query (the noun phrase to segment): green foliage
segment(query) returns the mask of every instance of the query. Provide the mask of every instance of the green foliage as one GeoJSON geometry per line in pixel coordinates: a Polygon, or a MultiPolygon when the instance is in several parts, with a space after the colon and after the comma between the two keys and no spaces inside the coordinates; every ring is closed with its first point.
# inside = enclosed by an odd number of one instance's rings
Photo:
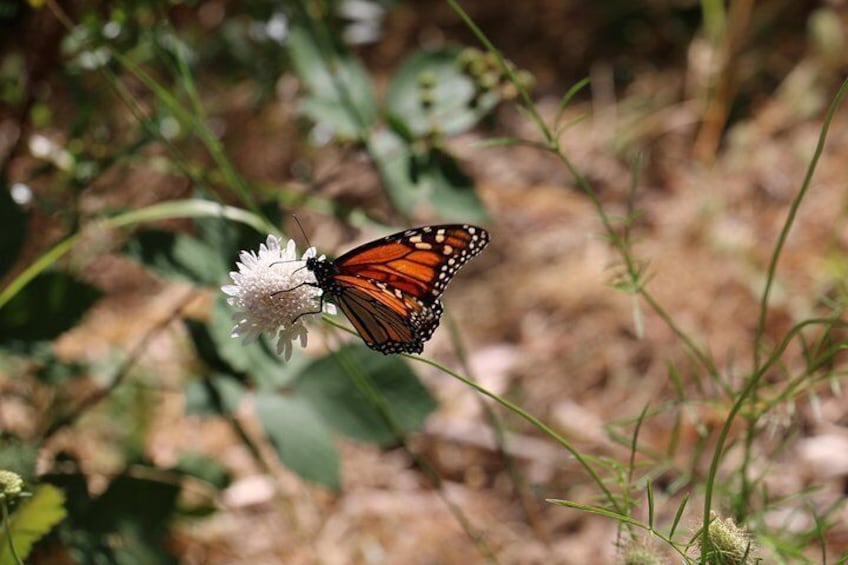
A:
{"type": "Polygon", "coordinates": [[[14,472],[26,479],[32,478],[34,474],[37,452],[37,447],[30,443],[25,443],[17,439],[9,437],[0,438],[0,468],[14,472]]]}
{"type": "Polygon", "coordinates": [[[74,326],[88,309],[100,298],[102,293],[97,289],[66,274],[59,272],[50,272],[40,276],[33,281],[11,301],[0,310],[0,342],[20,341],[27,342],[53,339],[74,326]]]}
{"type": "Polygon", "coordinates": [[[447,220],[476,222],[486,219],[486,213],[475,189],[473,182],[450,154],[438,148],[411,144],[391,131],[382,131],[374,135],[372,150],[383,178],[387,181],[386,190],[397,208],[410,214],[419,209],[431,208],[447,220]]]}
{"type": "Polygon", "coordinates": [[[296,71],[308,87],[310,93],[302,102],[301,111],[316,122],[328,128],[338,137],[353,140],[362,138],[375,123],[378,116],[377,106],[366,69],[347,52],[342,45],[331,39],[325,42],[315,41],[314,27],[310,30],[304,25],[296,25],[291,29],[288,44],[289,53],[296,71]]]}
{"type": "Polygon", "coordinates": [[[234,413],[245,393],[243,385],[229,375],[213,374],[205,377],[193,379],[187,383],[184,390],[185,400],[185,414],[195,416],[211,416],[228,415],[234,413]]]}
{"type": "MultiPolygon", "coordinates": [[[[552,152],[591,202],[610,245],[619,255],[617,287],[666,323],[697,367],[669,371],[676,398],[609,427],[610,437],[628,449],[629,461],[587,456],[538,418],[455,373],[456,377],[520,417],[569,453],[602,496],[594,505],[552,499],[552,503],[617,521],[626,544],[642,529],[687,563],[701,546],[701,562],[745,561],[754,548],[766,547],[789,563],[806,559],[803,549],[827,538],[841,507],[810,510],[814,523],[801,532],[772,528],[763,518],[769,510],[785,510],[792,501],[770,499],[752,462],[769,460],[752,448],[773,411],[818,384],[836,386],[841,373],[835,356],[844,349],[838,304],[828,319],[803,321],[772,345],[765,336],[769,294],[780,254],[806,190],[843,87],[826,117],[819,147],[773,253],[754,342],[756,355],[751,371],[731,378],[715,366],[706,347],[682,330],[649,292],[650,274],[633,250],[631,232],[638,230],[635,202],[629,199],[624,220],[610,215],[587,179],[558,145],[570,123],[563,123],[564,111],[586,80],[566,92],[555,118],[548,122],[529,97],[533,77],[509,63],[453,0],[448,2],[488,50],[444,48],[413,52],[388,76],[383,99],[365,65],[345,46],[331,16],[335,3],[302,5],[264,2],[228,3],[226,18],[212,35],[194,16],[199,4],[189,2],[164,10],[145,1],[111,6],[83,5],[62,40],[56,63],[29,91],[31,56],[7,41],[10,51],[0,56],[0,100],[22,115],[20,132],[58,131],[47,155],[24,155],[40,161],[26,173],[39,188],[32,218],[47,218],[67,237],[37,258],[20,276],[8,277],[24,246],[29,212],[11,201],[7,178],[0,179],[0,274],[12,279],[0,292],[0,360],[14,397],[45,420],[32,425],[32,437],[18,438],[3,430],[0,464],[30,478],[52,422],[82,375],[105,388],[106,415],[118,453],[129,466],[143,451],[158,383],[109,388],[113,368],[62,361],[51,342],[77,324],[100,295],[98,290],[59,270],[60,260],[79,244],[89,224],[99,220],[110,229],[133,228],[124,252],[157,275],[208,291],[224,284],[240,249],[250,248],[281,225],[280,205],[307,208],[356,224],[372,210],[274,182],[242,178],[228,155],[252,151],[239,146],[238,124],[209,93],[238,90],[241,116],[277,117],[266,105],[280,93],[299,97],[300,114],[316,125],[312,140],[367,154],[399,219],[424,215],[459,221],[483,221],[487,216],[473,181],[451,150],[449,139],[481,124],[501,102],[521,98],[523,115],[539,127],[530,144],[552,152]],[[206,189],[203,197],[110,216],[114,204],[92,209],[118,182],[140,170],[206,189]],[[669,445],[647,447],[638,432],[645,421],[665,415],[672,421],[669,445]],[[729,506],[756,545],[732,522],[710,521],[712,507],[729,506]],[[724,524],[746,544],[722,549],[713,527],[724,524]],[[797,344],[803,349],[805,366],[798,372],[783,360],[786,349],[797,344]],[[291,71],[299,76],[306,93],[289,93],[291,71]],[[700,412],[705,406],[719,414],[719,431],[700,412]],[[69,118],[51,105],[58,100],[75,109],[69,118]],[[152,221],[179,219],[165,229],[152,221]],[[705,525],[699,532],[686,531],[697,520],[705,525]],[[275,27],[289,23],[287,40],[275,27]],[[743,457],[725,457],[731,447],[743,457]],[[299,12],[292,20],[281,9],[299,12]]],[[[232,337],[230,312],[219,292],[208,320],[183,320],[197,356],[183,383],[187,415],[226,419],[251,454],[259,453],[233,414],[245,397],[253,396],[262,430],[282,463],[306,479],[336,490],[342,484],[337,435],[382,446],[404,445],[405,434],[419,430],[436,403],[404,359],[381,356],[359,345],[342,347],[319,360],[296,356],[284,365],[264,338],[246,347],[232,337]]],[[[61,453],[49,478],[63,490],[44,485],[14,509],[12,535],[23,555],[67,513],[67,519],[39,543],[62,545],[79,562],[173,562],[161,545],[173,518],[214,512],[212,503],[177,509],[181,477],[194,477],[213,490],[229,485],[230,471],[205,455],[186,452],[174,470],[132,465],[96,497],[88,492],[89,477],[64,471],[79,464],[61,453]]],[[[701,2],[704,30],[717,53],[732,23],[721,2],[701,2]]],[[[606,5],[617,42],[648,19],[627,2],[606,5]]],[[[701,22],[688,6],[657,9],[678,11],[667,33],[689,35],[701,22]]],[[[310,149],[292,147],[297,180],[313,181],[310,149]]],[[[631,545],[625,560],[652,563],[653,552],[631,545]]],[[[52,245],[53,232],[35,235],[38,244],[52,245]]],[[[124,375],[143,357],[128,353],[124,375]]],[[[0,563],[8,562],[8,544],[0,540],[0,563]]],[[[831,49],[832,64],[839,64],[840,49],[831,49]]],[[[815,19],[817,37],[822,37],[822,19],[815,19]]],[[[26,13],[7,1],[16,18],[26,13]]],[[[804,490],[793,498],[813,498],[804,490]]]]}
{"type": "Polygon", "coordinates": [[[296,71],[310,90],[301,107],[302,113],[338,139],[360,141],[372,159],[392,203],[402,215],[411,216],[426,209],[449,221],[479,221],[486,218],[485,210],[476,193],[473,181],[445,147],[444,138],[468,131],[509,95],[499,88],[503,76],[494,71],[486,75],[495,77],[491,85],[473,75],[472,68],[462,68],[469,53],[450,48],[419,51],[407,58],[392,77],[383,108],[379,109],[368,76],[363,66],[329,35],[324,23],[304,18],[293,27],[289,45],[289,52],[296,71]]]}
{"type": "Polygon", "coordinates": [[[383,399],[394,423],[404,434],[420,428],[426,418],[436,407],[435,401],[410,368],[397,357],[377,355],[362,345],[350,345],[342,348],[335,353],[313,362],[302,371],[293,384],[295,393],[309,403],[322,418],[337,432],[359,440],[384,445],[396,443],[398,439],[396,432],[388,427],[385,419],[370,400],[352,379],[350,374],[351,366],[365,375],[383,399]]]}
{"type": "Polygon", "coordinates": [[[14,263],[24,242],[26,231],[26,216],[20,206],[12,199],[11,194],[3,179],[0,177],[0,226],[3,226],[3,236],[0,240],[0,278],[4,275],[14,263]]]}
{"type": "Polygon", "coordinates": [[[491,112],[500,100],[498,92],[493,90],[481,91],[470,74],[461,69],[460,49],[443,48],[422,50],[412,54],[405,60],[393,75],[386,94],[386,112],[390,123],[409,143],[435,135],[449,136],[464,133],[473,127],[484,117],[491,112]]]}
{"type": "MultiPolygon", "coordinates": [[[[163,543],[171,518],[175,510],[180,488],[178,482],[166,482],[159,478],[144,478],[126,473],[115,477],[104,492],[96,498],[90,497],[85,486],[85,478],[78,474],[53,475],[46,478],[53,484],[63,489],[67,497],[68,518],[59,528],[60,539],[66,540],[77,560],[85,562],[129,563],[177,563],[163,543]]],[[[156,469],[149,469],[156,477],[156,469]]]]}
{"type": "Polygon", "coordinates": [[[193,452],[184,452],[180,457],[175,470],[181,474],[199,479],[213,486],[217,489],[225,489],[231,482],[232,478],[231,473],[216,460],[202,454],[193,452]]]}
{"type": "Polygon", "coordinates": [[[220,280],[227,267],[223,257],[215,252],[210,245],[191,236],[160,231],[146,230],[138,233],[129,241],[126,250],[128,254],[145,264],[162,276],[170,278],[181,278],[195,283],[211,285],[220,280]]]}
{"type": "Polygon", "coordinates": [[[262,338],[251,344],[245,346],[242,340],[233,338],[231,334],[233,326],[232,309],[227,303],[224,295],[219,293],[213,305],[210,322],[205,328],[215,352],[219,355],[224,364],[225,371],[245,379],[249,378],[256,386],[276,388],[288,385],[297,373],[303,360],[297,356],[283,365],[266,338],[262,338]]]}
{"type": "MultiPolygon", "coordinates": [[[[41,485],[35,489],[31,497],[24,499],[9,519],[9,530],[0,531],[0,564],[15,563],[9,543],[9,536],[14,546],[15,552],[19,558],[25,560],[36,542],[52,530],[66,515],[66,510],[64,506],[65,497],[61,490],[51,485],[41,485]]],[[[0,504],[5,504],[4,500],[0,504]]]]}
{"type": "Polygon", "coordinates": [[[329,488],[337,490],[340,486],[339,456],[324,418],[305,398],[284,396],[263,391],[256,397],[256,412],[264,430],[274,446],[280,460],[299,475],[329,488]]]}
{"type": "MultiPolygon", "coordinates": [[[[163,277],[187,281],[202,286],[218,286],[226,279],[240,250],[251,247],[257,238],[257,233],[247,226],[230,221],[223,217],[201,217],[194,220],[195,235],[157,230],[140,230],[130,238],[124,248],[124,252],[163,277]]],[[[279,211],[266,206],[262,212],[278,219],[279,211]]]]}

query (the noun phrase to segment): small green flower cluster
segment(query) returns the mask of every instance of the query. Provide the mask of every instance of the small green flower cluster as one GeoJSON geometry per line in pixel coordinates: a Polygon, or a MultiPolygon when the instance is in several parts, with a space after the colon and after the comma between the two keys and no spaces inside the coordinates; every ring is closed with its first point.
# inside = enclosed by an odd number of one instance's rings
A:
{"type": "Polygon", "coordinates": [[[0,470],[0,500],[12,500],[20,496],[23,491],[24,482],[22,478],[16,473],[6,470],[0,470]]]}
{"type": "Polygon", "coordinates": [[[475,48],[466,48],[460,54],[457,60],[459,66],[474,82],[478,89],[478,97],[484,94],[495,91],[502,100],[511,100],[516,98],[519,92],[516,83],[526,92],[532,90],[535,84],[535,77],[528,70],[518,69],[510,60],[505,60],[508,71],[503,67],[494,53],[490,52],[484,52],[475,48]],[[510,78],[510,74],[515,78],[515,84],[510,78]]]}

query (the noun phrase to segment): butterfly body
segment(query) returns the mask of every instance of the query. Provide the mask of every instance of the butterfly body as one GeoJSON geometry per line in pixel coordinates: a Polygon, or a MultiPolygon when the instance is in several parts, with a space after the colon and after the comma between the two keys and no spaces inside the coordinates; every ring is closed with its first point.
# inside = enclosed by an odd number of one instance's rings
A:
{"type": "Polygon", "coordinates": [[[396,233],[355,248],[333,261],[311,258],[306,261],[306,268],[314,274],[317,286],[323,290],[322,300],[328,298],[338,305],[369,347],[385,354],[398,353],[419,353],[438,325],[443,309],[439,298],[457,271],[489,243],[489,234],[481,228],[468,225],[438,225],[418,228],[396,233]]]}

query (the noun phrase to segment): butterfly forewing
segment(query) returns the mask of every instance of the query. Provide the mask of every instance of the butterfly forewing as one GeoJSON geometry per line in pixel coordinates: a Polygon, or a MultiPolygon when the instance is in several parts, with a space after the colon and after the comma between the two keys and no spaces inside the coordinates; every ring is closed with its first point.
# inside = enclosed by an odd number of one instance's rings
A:
{"type": "Polygon", "coordinates": [[[488,233],[481,228],[465,225],[441,225],[417,228],[394,234],[359,247],[339,257],[334,263],[341,273],[350,274],[383,282],[406,293],[430,303],[441,295],[449,282],[460,268],[483,249],[489,242],[488,233]]]}
{"type": "Polygon", "coordinates": [[[457,271],[489,243],[489,234],[481,228],[467,225],[440,225],[423,227],[400,232],[374,241],[349,251],[331,263],[315,260],[308,262],[306,266],[315,273],[319,286],[335,301],[369,347],[383,353],[420,352],[437,327],[442,313],[442,304],[437,300],[457,271]]]}

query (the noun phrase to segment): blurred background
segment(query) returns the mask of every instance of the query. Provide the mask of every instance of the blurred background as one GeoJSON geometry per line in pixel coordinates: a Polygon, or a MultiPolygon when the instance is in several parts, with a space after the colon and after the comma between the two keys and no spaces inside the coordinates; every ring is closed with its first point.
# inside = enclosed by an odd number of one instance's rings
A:
{"type": "Polygon", "coordinates": [[[712,510],[746,528],[763,563],[831,563],[848,559],[848,404],[842,383],[848,235],[848,112],[836,112],[812,180],[804,184],[831,103],[848,71],[848,3],[843,0],[461,1],[370,1],[0,1],[0,467],[21,473],[32,493],[30,515],[42,516],[29,560],[38,563],[661,563],[682,561],[668,546],[615,520],[546,502],[551,498],[602,505],[610,502],[574,457],[534,427],[433,366],[373,353],[325,323],[311,328],[309,344],[285,364],[265,341],[246,349],[228,336],[233,324],[218,287],[227,283],[240,249],[256,250],[272,229],[331,256],[409,226],[456,222],[485,226],[492,245],[461,272],[444,296],[446,316],[423,352],[547,423],[588,459],[631,517],[660,526],[695,560],[707,479],[720,431],[734,411],[712,498],[712,510]],[[385,423],[350,376],[350,366],[373,379],[399,426],[385,423]],[[759,307],[781,233],[785,237],[764,318],[759,307]],[[760,382],[735,415],[734,403],[754,372],[760,382]],[[803,186],[808,187],[789,232],[785,224],[803,186]],[[501,57],[487,50],[473,26],[487,37],[501,57]],[[642,549],[657,560],[636,561],[642,549]]]}

